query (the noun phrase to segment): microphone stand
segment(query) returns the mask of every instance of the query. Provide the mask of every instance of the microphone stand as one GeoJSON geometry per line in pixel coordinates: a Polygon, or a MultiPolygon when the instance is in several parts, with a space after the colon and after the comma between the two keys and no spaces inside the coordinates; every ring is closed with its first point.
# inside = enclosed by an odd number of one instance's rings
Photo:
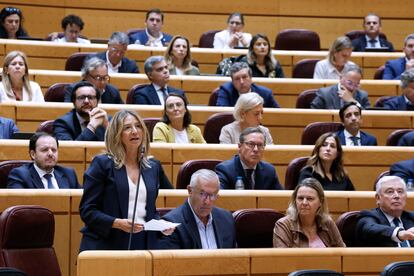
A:
{"type": "Polygon", "coordinates": [[[131,245],[133,232],[135,223],[136,209],[138,197],[140,183],[142,172],[142,168],[141,164],[145,153],[145,146],[142,146],[141,149],[140,158],[138,162],[139,172],[138,182],[137,184],[134,202],[133,214],[132,218],[132,222],[131,229],[129,235],[128,247],[127,250],[131,250],[131,245]]]}

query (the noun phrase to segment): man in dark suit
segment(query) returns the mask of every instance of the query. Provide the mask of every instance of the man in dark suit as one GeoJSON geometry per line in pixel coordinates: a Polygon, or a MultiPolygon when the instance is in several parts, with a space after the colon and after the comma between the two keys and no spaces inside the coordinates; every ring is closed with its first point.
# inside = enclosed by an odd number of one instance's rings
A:
{"type": "Polygon", "coordinates": [[[185,97],[184,91],[168,86],[168,84],[170,77],[168,66],[163,56],[151,56],[145,61],[144,68],[146,74],[151,83],[135,90],[133,96],[134,104],[157,105],[164,105],[165,100],[169,93],[173,93],[181,95],[185,97]]]}
{"type": "Polygon", "coordinates": [[[397,147],[398,146],[414,146],[414,130],[403,135],[398,141],[397,147]]]}
{"type": "Polygon", "coordinates": [[[377,146],[377,139],[373,136],[367,133],[360,130],[361,126],[363,122],[362,120],[361,109],[355,102],[348,102],[340,109],[339,114],[341,121],[343,124],[344,128],[337,132],[337,134],[341,142],[341,145],[354,146],[377,146]]]}
{"type": "Polygon", "coordinates": [[[370,105],[368,97],[368,93],[364,91],[359,89],[360,85],[360,81],[362,77],[362,72],[360,68],[356,65],[351,65],[345,68],[340,78],[339,83],[328,87],[322,88],[318,90],[314,99],[311,104],[311,109],[340,109],[345,103],[350,102],[356,102],[364,109],[371,106],[370,105]]]}
{"type": "Polygon", "coordinates": [[[108,114],[101,108],[97,106],[100,99],[100,91],[90,83],[85,81],[80,81],[73,87],[72,100],[75,108],[63,116],[55,120],[53,128],[54,128],[54,135],[57,139],[62,140],[93,141],[103,141],[104,139],[105,130],[109,123],[108,114]]]}
{"type": "Polygon", "coordinates": [[[262,160],[265,147],[265,140],[264,133],[258,128],[245,128],[240,135],[240,141],[238,145],[238,155],[234,156],[232,159],[221,162],[215,167],[220,180],[220,185],[222,189],[235,189],[235,185],[237,177],[241,177],[244,184],[244,189],[269,190],[278,190],[283,189],[279,182],[275,169],[273,165],[262,160]]]}
{"type": "MultiPolygon", "coordinates": [[[[95,87],[99,89],[100,93],[100,102],[103,103],[119,104],[123,104],[118,88],[108,83],[110,78],[108,74],[108,69],[107,65],[104,60],[100,59],[97,57],[93,57],[85,61],[81,70],[82,80],[92,83],[95,87]]],[[[65,87],[64,102],[72,102],[72,95],[73,87],[77,84],[75,83],[72,84],[65,87]]]]}
{"type": "Polygon", "coordinates": [[[252,83],[252,72],[250,68],[247,63],[241,62],[236,62],[231,66],[230,70],[230,74],[232,81],[225,83],[221,85],[218,91],[218,97],[216,105],[219,106],[235,106],[236,103],[240,95],[246,93],[250,92],[254,92],[260,95],[264,99],[264,103],[263,107],[278,108],[279,106],[275,100],[273,96],[272,90],[269,89],[263,86],[255,85],[257,84],[252,83]]]}
{"type": "Polygon", "coordinates": [[[356,231],[357,239],[361,246],[384,247],[414,247],[414,212],[409,212],[404,210],[406,204],[407,192],[405,182],[400,177],[394,176],[384,176],[377,183],[375,196],[378,207],[374,209],[361,211],[360,218],[358,222],[356,231]]]}
{"type": "Polygon", "coordinates": [[[12,119],[7,118],[3,117],[0,117],[0,139],[11,139],[14,133],[20,132],[19,131],[19,130],[12,119]]]}
{"type": "Polygon", "coordinates": [[[384,108],[390,110],[397,110],[406,111],[404,110],[413,111],[414,109],[414,67],[404,72],[401,76],[401,80],[400,84],[402,95],[393,97],[387,100],[383,103],[384,108]]]}
{"type": "Polygon", "coordinates": [[[109,74],[118,73],[139,73],[139,69],[137,66],[136,62],[125,57],[125,53],[126,53],[129,42],[129,38],[125,33],[121,32],[114,32],[111,36],[108,42],[108,46],[107,51],[95,54],[90,57],[95,56],[103,60],[107,63],[108,69],[109,74]]]}
{"type": "Polygon", "coordinates": [[[215,202],[218,198],[218,194],[220,189],[218,177],[212,170],[202,169],[194,173],[187,188],[189,195],[188,199],[180,206],[166,214],[163,218],[168,221],[176,223],[181,223],[175,230],[172,235],[162,237],[160,244],[160,249],[203,249],[232,248],[236,247],[236,238],[234,221],[231,213],[223,209],[215,207],[215,202]]]}
{"type": "Polygon", "coordinates": [[[160,32],[164,21],[164,16],[163,12],[159,9],[150,9],[146,14],[145,24],[146,28],[143,30],[132,34],[129,38],[129,44],[136,44],[148,46],[159,47],[167,46],[171,40],[172,36],[166,33],[160,32]]]}
{"type": "Polygon", "coordinates": [[[23,165],[19,167],[12,169],[8,177],[7,188],[14,188],[18,189],[22,188],[39,189],[59,189],[80,188],[75,171],[71,168],[67,168],[57,165],[58,159],[58,140],[49,134],[42,132],[38,132],[32,136],[29,142],[29,153],[33,163],[23,165]]]}
{"type": "Polygon", "coordinates": [[[393,175],[400,177],[406,182],[410,179],[414,179],[414,159],[408,159],[410,160],[405,160],[397,162],[391,165],[390,170],[390,174],[393,175]]]}
{"type": "Polygon", "coordinates": [[[414,68],[414,34],[410,34],[405,38],[403,50],[406,56],[395,60],[390,60],[386,62],[383,77],[384,80],[399,80],[402,73],[407,70],[414,68]]]}
{"type": "Polygon", "coordinates": [[[367,48],[370,49],[378,49],[387,52],[394,52],[394,49],[392,43],[383,38],[380,37],[381,27],[381,20],[379,16],[375,14],[371,13],[364,18],[364,24],[363,24],[365,31],[365,35],[364,35],[352,40],[353,51],[358,52],[365,52],[367,48]]]}

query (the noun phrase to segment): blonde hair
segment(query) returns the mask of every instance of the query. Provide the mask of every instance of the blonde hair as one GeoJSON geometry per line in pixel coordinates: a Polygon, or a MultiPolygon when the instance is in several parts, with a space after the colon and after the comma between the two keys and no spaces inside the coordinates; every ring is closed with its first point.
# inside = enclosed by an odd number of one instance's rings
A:
{"type": "Polygon", "coordinates": [[[29,76],[29,71],[28,66],[27,57],[24,52],[18,51],[12,51],[7,54],[4,59],[2,75],[2,81],[4,89],[5,92],[8,98],[13,99],[15,100],[16,98],[12,90],[12,85],[11,80],[9,76],[8,69],[8,67],[15,58],[20,56],[23,60],[25,65],[25,74],[22,79],[24,88],[27,92],[29,97],[29,101],[31,101],[33,96],[33,93],[30,85],[29,76]]]}
{"type": "Polygon", "coordinates": [[[242,113],[246,112],[254,108],[259,105],[263,105],[264,101],[262,97],[258,94],[254,92],[249,92],[247,93],[241,94],[236,103],[234,108],[233,115],[236,121],[240,121],[242,118],[242,113]]]}
{"type": "Polygon", "coordinates": [[[335,39],[329,50],[328,57],[329,62],[333,65],[337,64],[336,63],[334,54],[339,52],[345,49],[351,49],[352,51],[352,43],[350,39],[346,36],[342,36],[335,39]]]}
{"type": "Polygon", "coordinates": [[[175,41],[179,39],[184,39],[182,40],[186,41],[187,47],[187,54],[184,59],[183,62],[182,67],[183,65],[183,70],[186,71],[191,70],[193,67],[191,63],[192,62],[191,49],[190,51],[191,46],[189,41],[186,37],[179,35],[175,35],[177,36],[174,36],[166,49],[164,57],[169,67],[169,69],[172,69],[176,67],[173,60],[173,56],[172,53],[175,41]]]}
{"type": "Polygon", "coordinates": [[[144,145],[144,155],[142,161],[143,167],[151,167],[147,156],[149,151],[150,143],[150,139],[148,131],[144,122],[135,111],[123,109],[119,111],[113,116],[107,129],[105,133],[105,144],[108,155],[114,160],[115,166],[118,169],[124,165],[126,156],[126,150],[121,138],[124,125],[125,118],[129,115],[134,117],[138,121],[143,132],[143,139],[138,152],[137,159],[139,160],[142,148],[144,145]]]}

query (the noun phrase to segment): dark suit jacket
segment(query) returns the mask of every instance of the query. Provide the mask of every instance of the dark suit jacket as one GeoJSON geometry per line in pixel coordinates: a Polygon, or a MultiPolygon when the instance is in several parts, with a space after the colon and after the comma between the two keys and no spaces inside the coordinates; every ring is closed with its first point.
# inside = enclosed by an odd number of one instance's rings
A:
{"type": "MultiPolygon", "coordinates": [[[[176,223],[181,223],[175,230],[172,235],[162,237],[159,247],[162,249],[201,249],[202,246],[197,225],[188,201],[186,200],[184,204],[171,211],[164,216],[163,219],[176,223]]],[[[212,212],[213,224],[217,246],[219,248],[236,248],[236,237],[234,221],[230,212],[221,208],[213,207],[212,212]]]]}
{"type": "Polygon", "coordinates": [[[391,98],[387,100],[383,103],[384,108],[390,110],[399,110],[403,111],[408,110],[414,110],[414,106],[412,105],[408,105],[406,101],[404,95],[399,95],[401,96],[396,96],[391,98]]]}
{"type": "MultiPolygon", "coordinates": [[[[24,188],[35,189],[45,189],[41,179],[34,166],[32,162],[31,164],[25,164],[19,167],[12,169],[9,174],[7,184],[7,188],[11,188],[20,189],[24,188]]],[[[58,184],[59,188],[64,189],[76,189],[81,188],[78,181],[75,171],[71,168],[67,168],[60,166],[56,165],[54,168],[54,175],[58,184]]]]}
{"type": "MultiPolygon", "coordinates": [[[[360,142],[361,146],[377,146],[377,139],[373,136],[365,132],[361,131],[360,132],[360,142]]],[[[341,130],[337,132],[337,134],[341,142],[341,145],[346,145],[344,130],[341,130]]]]}
{"type": "MultiPolygon", "coordinates": [[[[86,225],[80,230],[83,234],[80,247],[80,251],[87,250],[114,250],[127,249],[129,234],[111,227],[116,218],[127,218],[128,214],[128,209],[129,187],[125,165],[116,170],[113,160],[104,154],[95,157],[84,175],[84,192],[81,200],[79,209],[81,218],[86,225]]],[[[145,183],[147,193],[146,204],[146,215],[145,222],[159,217],[156,211],[156,200],[159,188],[166,188],[165,176],[159,161],[150,158],[151,168],[146,168],[142,170],[142,178],[145,183]]],[[[157,248],[157,233],[151,231],[134,234],[132,244],[135,245],[132,249],[153,249],[157,248]],[[145,242],[137,243],[140,234],[145,236],[145,242]]]]}
{"type": "Polygon", "coordinates": [[[14,121],[8,118],[0,117],[0,139],[10,139],[14,133],[18,132],[19,130],[15,124],[14,121]]]}
{"type": "Polygon", "coordinates": [[[73,109],[63,116],[55,120],[53,126],[54,132],[54,136],[59,140],[65,140],[88,141],[104,141],[105,128],[101,126],[97,128],[94,134],[90,129],[86,128],[82,131],[78,118],[77,118],[75,109],[73,109]]]}
{"type": "MultiPolygon", "coordinates": [[[[338,83],[328,87],[321,88],[317,91],[315,99],[311,102],[311,108],[316,109],[341,109],[341,100],[337,94],[338,90],[338,83]]],[[[370,105],[368,97],[368,93],[362,90],[356,90],[353,96],[356,101],[358,101],[363,109],[370,107],[370,105]]]]}
{"type": "MultiPolygon", "coordinates": [[[[364,35],[352,40],[353,50],[353,51],[358,52],[365,52],[365,49],[367,45],[367,43],[365,35],[364,35]]],[[[387,52],[394,52],[394,49],[392,43],[383,38],[379,38],[380,46],[382,47],[386,47],[389,49],[385,51],[387,52]]]]}
{"type": "MultiPolygon", "coordinates": [[[[240,159],[241,158],[237,155],[232,158],[232,159],[224,161],[220,163],[216,166],[216,172],[219,177],[221,189],[235,189],[235,184],[237,176],[242,176],[244,184],[248,182],[247,181],[240,159]]],[[[283,189],[280,183],[276,172],[274,168],[271,164],[264,161],[260,161],[256,166],[255,175],[255,190],[281,190],[283,189]]],[[[245,187],[245,189],[251,189],[251,187],[245,187]]]]}
{"type": "MultiPolygon", "coordinates": [[[[121,66],[118,71],[120,73],[139,73],[139,69],[135,61],[133,60],[131,60],[125,57],[123,57],[121,66]]],[[[106,52],[102,52],[91,56],[91,57],[95,56],[107,62],[106,56],[106,52]]]]}
{"type": "Polygon", "coordinates": [[[347,175],[341,180],[337,179],[333,177],[332,181],[328,178],[322,176],[314,171],[312,167],[313,166],[308,166],[308,165],[301,169],[299,176],[298,183],[301,183],[304,179],[309,178],[314,178],[319,181],[324,189],[325,190],[337,190],[350,191],[354,191],[355,189],[352,182],[348,176],[347,175]]]}
{"type": "Polygon", "coordinates": [[[400,146],[414,146],[414,130],[403,135],[399,140],[397,145],[400,146]]]}
{"type": "MultiPolygon", "coordinates": [[[[134,104],[153,105],[161,105],[158,95],[153,85],[149,84],[136,90],[135,91],[133,95],[134,103],[134,104]]],[[[181,95],[185,97],[185,95],[184,91],[168,86],[167,85],[168,94],[173,93],[181,95]]]]}
{"type": "Polygon", "coordinates": [[[390,170],[390,174],[398,176],[402,178],[407,182],[408,179],[414,179],[414,159],[408,159],[410,160],[406,160],[400,161],[391,165],[390,170]]]}
{"type": "MultiPolygon", "coordinates": [[[[357,224],[356,233],[357,239],[361,244],[361,246],[380,247],[398,247],[397,243],[391,239],[392,234],[396,227],[390,225],[387,219],[383,213],[378,207],[374,209],[361,211],[360,218],[357,224]]],[[[401,218],[403,224],[405,229],[410,229],[408,228],[414,227],[414,212],[409,212],[403,211],[401,218]]],[[[414,241],[409,241],[411,246],[414,247],[414,241]]]]}
{"type": "MultiPolygon", "coordinates": [[[[105,87],[105,91],[101,96],[101,103],[119,104],[123,104],[124,103],[122,99],[121,98],[118,88],[108,83],[105,87]]],[[[64,92],[65,90],[64,101],[65,102],[72,102],[71,95],[72,97],[72,93],[74,86],[78,83],[74,83],[65,87],[64,92]]]]}
{"type": "Polygon", "coordinates": [[[400,80],[401,74],[405,71],[406,65],[406,61],[405,57],[404,57],[394,60],[390,60],[386,62],[384,71],[383,75],[383,79],[386,80],[400,80]]]}
{"type": "MultiPolygon", "coordinates": [[[[146,45],[146,42],[147,44],[149,38],[145,30],[146,29],[143,30],[135,33],[129,36],[129,43],[131,44],[135,44],[146,45]]],[[[161,41],[162,41],[163,46],[167,46],[170,41],[171,41],[172,37],[171,35],[164,33],[163,32],[163,37],[161,41]]]]}
{"type": "MultiPolygon", "coordinates": [[[[216,105],[219,106],[235,106],[236,103],[239,97],[239,93],[231,82],[228,82],[220,86],[218,93],[218,97],[216,105]]],[[[252,84],[251,87],[252,92],[256,92],[258,94],[264,99],[264,103],[263,107],[276,108],[280,107],[276,101],[273,96],[272,90],[263,86],[255,85],[257,84],[252,84]]]]}

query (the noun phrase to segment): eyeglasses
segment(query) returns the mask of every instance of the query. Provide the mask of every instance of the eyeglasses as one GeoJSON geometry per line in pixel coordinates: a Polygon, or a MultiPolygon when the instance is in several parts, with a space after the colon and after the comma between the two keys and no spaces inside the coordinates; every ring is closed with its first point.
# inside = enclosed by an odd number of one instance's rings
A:
{"type": "Polygon", "coordinates": [[[116,53],[123,54],[127,51],[123,49],[118,49],[114,47],[110,47],[109,50],[116,53]]]}
{"type": "Polygon", "coordinates": [[[354,83],[353,81],[349,80],[345,80],[346,85],[350,86],[349,87],[349,88],[354,89],[358,88],[360,87],[360,83],[354,83]]]}
{"type": "Polygon", "coordinates": [[[204,201],[208,198],[212,201],[214,201],[218,199],[219,195],[217,194],[210,194],[206,192],[202,191],[198,193],[199,197],[204,201]]]}
{"type": "Polygon", "coordinates": [[[257,144],[253,142],[243,142],[249,149],[254,150],[254,149],[256,146],[258,150],[264,150],[265,146],[265,144],[257,144]]]}
{"type": "Polygon", "coordinates": [[[180,108],[184,105],[183,104],[182,102],[178,102],[176,103],[171,103],[167,105],[166,106],[167,109],[171,110],[175,108],[176,106],[176,108],[180,108]]]}
{"type": "Polygon", "coordinates": [[[108,81],[110,80],[110,76],[109,75],[103,76],[95,76],[95,77],[91,75],[89,75],[91,78],[97,81],[108,81]]]}
{"type": "Polygon", "coordinates": [[[12,14],[16,13],[20,15],[21,13],[20,9],[12,7],[6,7],[4,10],[8,13],[12,14]]]}
{"type": "Polygon", "coordinates": [[[229,24],[232,25],[238,25],[236,26],[242,25],[242,23],[237,21],[230,21],[229,24]]]}
{"type": "Polygon", "coordinates": [[[96,100],[97,98],[97,96],[89,95],[80,95],[82,96],[77,96],[76,99],[78,101],[85,101],[85,99],[88,99],[89,101],[96,100]]]}

